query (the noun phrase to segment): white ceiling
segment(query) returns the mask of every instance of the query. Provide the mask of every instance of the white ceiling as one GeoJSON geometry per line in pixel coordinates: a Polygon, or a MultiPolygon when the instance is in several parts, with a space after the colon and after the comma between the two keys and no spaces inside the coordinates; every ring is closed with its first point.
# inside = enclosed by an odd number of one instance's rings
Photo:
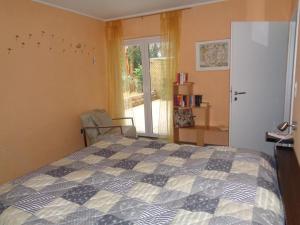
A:
{"type": "Polygon", "coordinates": [[[35,2],[46,4],[50,6],[55,7],[74,12],[79,14],[106,21],[118,19],[123,18],[127,18],[144,15],[148,15],[164,11],[168,11],[178,9],[187,8],[198,5],[219,2],[224,0],[32,0],[35,2]]]}

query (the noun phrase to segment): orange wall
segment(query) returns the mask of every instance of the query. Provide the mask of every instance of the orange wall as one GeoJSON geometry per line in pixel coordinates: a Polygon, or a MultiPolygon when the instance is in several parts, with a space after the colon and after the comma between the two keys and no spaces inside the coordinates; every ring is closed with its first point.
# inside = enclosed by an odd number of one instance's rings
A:
{"type": "Polygon", "coordinates": [[[32,2],[31,0],[0,0],[0,25],[1,29],[0,42],[0,142],[0,183],[24,174],[50,162],[60,158],[69,153],[83,147],[83,141],[79,131],[80,127],[79,116],[83,111],[97,107],[105,107],[107,101],[104,72],[104,23],[78,15],[32,2]],[[97,61],[95,65],[91,62],[94,55],[97,61]],[[81,42],[82,48],[74,47],[81,42]],[[13,49],[8,55],[8,47],[13,49]],[[37,42],[41,42],[39,48],[37,42]]]}
{"type": "MultiPolygon", "coordinates": [[[[286,21],[290,19],[292,8],[292,0],[228,0],[224,2],[202,6],[189,9],[183,11],[181,44],[180,55],[179,71],[184,71],[190,74],[190,81],[195,82],[194,90],[195,94],[203,94],[204,100],[210,102],[211,106],[211,125],[224,125],[228,126],[229,120],[229,71],[221,71],[199,72],[195,71],[195,42],[202,41],[223,39],[230,38],[231,26],[231,21],[262,20],[282,20],[286,21]]],[[[125,39],[152,36],[158,36],[160,32],[160,28],[159,15],[149,16],[125,20],[123,20],[125,39]]]]}

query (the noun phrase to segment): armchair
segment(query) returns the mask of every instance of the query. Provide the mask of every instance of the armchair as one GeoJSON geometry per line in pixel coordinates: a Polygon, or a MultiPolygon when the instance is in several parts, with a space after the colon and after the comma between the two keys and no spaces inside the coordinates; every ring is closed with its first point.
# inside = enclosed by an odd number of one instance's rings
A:
{"type": "Polygon", "coordinates": [[[88,143],[92,144],[96,142],[100,139],[101,139],[101,136],[108,134],[121,134],[125,136],[126,137],[132,138],[136,138],[137,137],[136,128],[135,129],[133,118],[129,117],[115,118],[112,119],[107,113],[105,110],[102,110],[96,109],[91,111],[83,113],[80,117],[82,126],[81,131],[84,137],[84,142],[86,147],[88,143]],[[114,125],[112,122],[116,120],[131,120],[131,125],[129,126],[114,125]]]}

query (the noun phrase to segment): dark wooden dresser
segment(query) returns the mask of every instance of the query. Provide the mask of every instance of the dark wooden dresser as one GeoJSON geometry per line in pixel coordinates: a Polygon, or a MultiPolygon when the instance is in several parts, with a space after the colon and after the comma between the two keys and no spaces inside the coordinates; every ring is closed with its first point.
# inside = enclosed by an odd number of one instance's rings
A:
{"type": "Polygon", "coordinates": [[[276,151],[276,155],[278,168],[278,172],[279,184],[283,200],[286,213],[286,225],[300,225],[300,168],[298,163],[296,157],[294,150],[290,148],[282,147],[277,147],[276,151]]]}

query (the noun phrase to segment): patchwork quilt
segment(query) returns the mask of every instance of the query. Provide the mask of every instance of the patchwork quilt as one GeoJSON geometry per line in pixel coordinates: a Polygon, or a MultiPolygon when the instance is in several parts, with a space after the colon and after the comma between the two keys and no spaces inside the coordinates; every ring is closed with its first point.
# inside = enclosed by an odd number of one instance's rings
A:
{"type": "Polygon", "coordinates": [[[94,145],[77,152],[25,176],[0,186],[0,225],[48,225],[52,224],[69,225],[150,225],[177,224],[188,225],[192,224],[211,225],[225,224],[230,225],[284,225],[284,215],[276,178],[276,173],[272,158],[262,153],[226,147],[209,146],[204,148],[188,145],[181,145],[146,139],[128,139],[121,136],[107,136],[94,145]]]}

